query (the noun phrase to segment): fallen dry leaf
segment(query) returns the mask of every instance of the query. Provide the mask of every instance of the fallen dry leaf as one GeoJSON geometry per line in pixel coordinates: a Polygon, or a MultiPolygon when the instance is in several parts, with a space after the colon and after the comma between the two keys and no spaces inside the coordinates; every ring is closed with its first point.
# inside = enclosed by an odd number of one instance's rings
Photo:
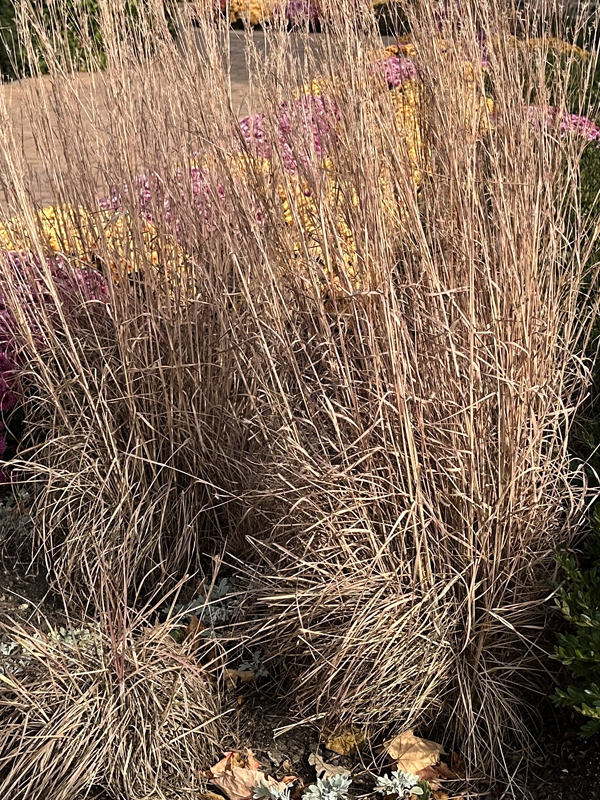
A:
{"type": "Polygon", "coordinates": [[[415,736],[412,729],[400,734],[393,739],[385,743],[385,747],[389,755],[396,760],[398,769],[411,774],[417,774],[428,766],[435,765],[440,761],[440,755],[445,754],[443,747],[436,743],[415,736]]]}
{"type": "Polygon", "coordinates": [[[225,683],[228,688],[235,688],[238,682],[245,683],[249,683],[255,679],[255,673],[251,671],[238,670],[226,668],[225,671],[225,683]]]}
{"type": "Polygon", "coordinates": [[[325,743],[325,747],[329,750],[343,756],[354,755],[365,743],[365,734],[359,729],[353,727],[342,731],[329,738],[325,743]]]}
{"type": "Polygon", "coordinates": [[[417,776],[419,779],[424,780],[428,782],[432,790],[438,790],[440,787],[437,777],[437,775],[433,767],[430,766],[420,770],[417,776]]]}
{"type": "Polygon", "coordinates": [[[198,800],[223,800],[222,796],[210,791],[206,791],[198,794],[198,800]]]}
{"type": "Polygon", "coordinates": [[[185,629],[185,637],[193,639],[200,635],[205,628],[206,627],[200,620],[196,615],[190,614],[190,621],[185,629]]]}
{"type": "Polygon", "coordinates": [[[450,769],[446,763],[441,761],[437,764],[428,766],[416,773],[419,778],[428,782],[431,786],[433,790],[439,789],[440,781],[447,780],[456,780],[458,776],[450,769]]]}
{"type": "Polygon", "coordinates": [[[209,779],[225,793],[230,800],[252,800],[254,788],[264,779],[270,784],[283,790],[285,785],[264,774],[260,769],[260,764],[255,758],[250,748],[242,752],[234,751],[227,752],[224,757],[210,769],[209,779]]]}
{"type": "Polygon", "coordinates": [[[465,776],[464,768],[464,763],[462,759],[456,752],[452,751],[450,755],[450,766],[453,771],[459,779],[465,776]]]}
{"type": "Polygon", "coordinates": [[[310,754],[308,760],[309,764],[315,766],[317,778],[327,778],[338,775],[350,775],[350,770],[330,764],[324,761],[317,753],[313,754],[310,754]]]}
{"type": "Polygon", "coordinates": [[[299,777],[295,786],[292,791],[291,800],[301,800],[305,787],[305,785],[302,779],[299,777]]]}
{"type": "Polygon", "coordinates": [[[445,780],[456,780],[458,776],[445,762],[441,761],[436,765],[432,768],[437,772],[439,778],[445,780]]]}
{"type": "Polygon", "coordinates": [[[431,796],[437,800],[449,800],[449,795],[445,792],[441,790],[437,790],[433,791],[431,796]]]}

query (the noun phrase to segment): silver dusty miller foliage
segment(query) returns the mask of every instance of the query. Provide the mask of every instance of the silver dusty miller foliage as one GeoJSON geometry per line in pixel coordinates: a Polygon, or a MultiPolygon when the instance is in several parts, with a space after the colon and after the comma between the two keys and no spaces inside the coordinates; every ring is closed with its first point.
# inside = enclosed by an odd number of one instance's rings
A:
{"type": "Polygon", "coordinates": [[[398,770],[391,772],[391,777],[386,774],[378,778],[374,790],[380,793],[385,797],[389,795],[397,795],[399,799],[408,798],[412,795],[420,796],[424,793],[422,788],[417,785],[419,780],[418,776],[398,770]]]}
{"type": "Polygon", "coordinates": [[[319,778],[315,784],[309,786],[304,793],[303,797],[307,800],[347,800],[349,787],[352,781],[349,775],[343,774],[338,774],[322,779],[319,778]]]}
{"type": "Polygon", "coordinates": [[[281,788],[278,784],[269,784],[263,777],[259,784],[254,787],[253,794],[254,800],[290,800],[290,787],[281,788]]]}

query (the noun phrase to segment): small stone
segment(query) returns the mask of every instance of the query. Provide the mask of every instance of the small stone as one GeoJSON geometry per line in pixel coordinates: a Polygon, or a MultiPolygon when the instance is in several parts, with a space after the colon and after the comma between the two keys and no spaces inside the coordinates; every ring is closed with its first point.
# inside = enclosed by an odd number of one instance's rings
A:
{"type": "Polygon", "coordinates": [[[23,603],[18,606],[18,610],[21,611],[27,611],[29,607],[29,604],[27,603],[23,603]]]}

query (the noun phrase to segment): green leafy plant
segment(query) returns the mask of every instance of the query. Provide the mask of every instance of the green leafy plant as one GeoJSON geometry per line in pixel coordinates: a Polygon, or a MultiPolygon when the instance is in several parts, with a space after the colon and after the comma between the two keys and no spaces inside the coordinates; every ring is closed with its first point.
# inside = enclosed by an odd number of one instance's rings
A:
{"type": "MultiPolygon", "coordinates": [[[[82,42],[84,37],[94,42],[100,51],[100,61],[103,65],[98,4],[97,0],[65,0],[60,3],[60,15],[53,14],[53,8],[58,5],[57,0],[44,0],[40,3],[32,2],[30,8],[41,30],[58,41],[57,37],[66,42],[71,58],[76,69],[82,69],[86,67],[82,42]],[[57,25],[56,19],[61,19],[61,24],[57,25]]],[[[35,73],[35,69],[30,62],[19,38],[18,31],[19,26],[18,19],[20,4],[14,0],[0,0],[0,72],[3,78],[10,80],[35,73]]],[[[47,65],[43,56],[38,34],[31,34],[40,61],[37,66],[43,74],[47,72],[47,65]]]]}
{"type": "MultiPolygon", "coordinates": [[[[37,30],[32,39],[38,62],[34,67],[19,39],[18,30],[18,18],[19,0],[0,0],[0,77],[10,80],[34,74],[38,68],[42,74],[49,72],[40,35],[41,30],[54,41],[54,46],[60,41],[67,47],[74,69],[83,70],[88,68],[87,57],[90,43],[92,43],[99,66],[104,67],[106,63],[98,0],[24,0],[23,7],[30,7],[37,30]]],[[[125,7],[127,17],[134,27],[138,19],[140,0],[126,0],[125,7]]],[[[175,38],[176,30],[174,15],[169,5],[165,2],[164,9],[170,34],[175,38]]]]}
{"type": "Polygon", "coordinates": [[[207,595],[199,595],[187,603],[175,604],[172,609],[166,606],[161,609],[162,613],[166,615],[173,613],[177,616],[182,624],[187,625],[191,619],[191,615],[197,616],[202,623],[210,627],[219,622],[224,622],[228,620],[231,614],[231,605],[223,601],[235,590],[230,578],[222,578],[218,583],[214,585],[207,595]]]}
{"type": "Polygon", "coordinates": [[[600,730],[600,507],[596,504],[593,515],[593,529],[587,539],[580,564],[567,552],[557,552],[557,560],[564,571],[564,580],[557,589],[556,602],[562,613],[575,629],[571,632],[558,634],[558,644],[555,650],[555,657],[567,667],[576,682],[564,690],[558,689],[552,698],[557,705],[573,708],[588,718],[581,730],[583,735],[589,736],[600,730]]]}
{"type": "Polygon", "coordinates": [[[9,77],[15,77],[15,73],[13,64],[11,60],[11,54],[14,50],[16,45],[16,32],[14,6],[13,0],[0,0],[0,73],[4,78],[9,77]]]}
{"type": "Polygon", "coordinates": [[[266,677],[268,673],[263,664],[263,654],[262,650],[256,650],[251,653],[251,657],[243,661],[238,665],[237,669],[241,671],[250,671],[254,673],[256,677],[266,677]]]}

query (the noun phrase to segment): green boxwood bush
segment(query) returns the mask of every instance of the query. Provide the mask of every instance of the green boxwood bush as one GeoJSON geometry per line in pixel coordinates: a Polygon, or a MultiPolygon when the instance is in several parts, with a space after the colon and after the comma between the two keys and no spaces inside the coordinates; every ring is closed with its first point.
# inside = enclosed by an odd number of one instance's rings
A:
{"type": "Polygon", "coordinates": [[[0,0],[0,74],[4,80],[15,78],[15,69],[9,53],[13,52],[17,57],[16,38],[15,15],[14,4],[12,0],[0,0]]]}
{"type": "Polygon", "coordinates": [[[557,591],[557,605],[573,627],[572,633],[559,633],[555,657],[566,666],[574,679],[574,683],[565,689],[558,689],[553,698],[558,705],[571,707],[588,718],[581,730],[584,735],[590,736],[600,729],[600,506],[596,506],[593,519],[594,529],[586,539],[585,548],[579,563],[571,556],[565,553],[557,553],[558,560],[564,571],[564,579],[557,591]]]}
{"type": "Polygon", "coordinates": [[[600,505],[596,505],[592,517],[593,528],[586,539],[583,552],[578,562],[572,555],[562,552],[557,554],[557,559],[564,572],[563,582],[557,587],[557,605],[572,627],[571,632],[558,634],[558,643],[555,649],[555,658],[568,668],[574,682],[565,689],[556,690],[553,698],[557,705],[573,708],[588,718],[582,727],[582,734],[589,736],[600,730],[600,505]]]}
{"type": "MultiPolygon", "coordinates": [[[[38,15],[43,15],[48,32],[54,29],[67,43],[76,69],[84,69],[86,65],[81,44],[81,26],[84,18],[80,11],[85,10],[87,17],[87,33],[97,44],[101,53],[101,39],[98,19],[99,15],[97,0],[66,0],[60,4],[60,13],[52,15],[53,0],[32,0],[32,5],[38,15]],[[60,18],[60,30],[56,30],[56,24],[52,25],[51,20],[53,16],[60,18]]],[[[18,41],[15,6],[14,0],[0,0],[0,70],[3,80],[11,80],[31,74],[32,65],[27,62],[26,56],[18,41]]],[[[40,49],[39,67],[44,74],[47,70],[40,49]]]]}

